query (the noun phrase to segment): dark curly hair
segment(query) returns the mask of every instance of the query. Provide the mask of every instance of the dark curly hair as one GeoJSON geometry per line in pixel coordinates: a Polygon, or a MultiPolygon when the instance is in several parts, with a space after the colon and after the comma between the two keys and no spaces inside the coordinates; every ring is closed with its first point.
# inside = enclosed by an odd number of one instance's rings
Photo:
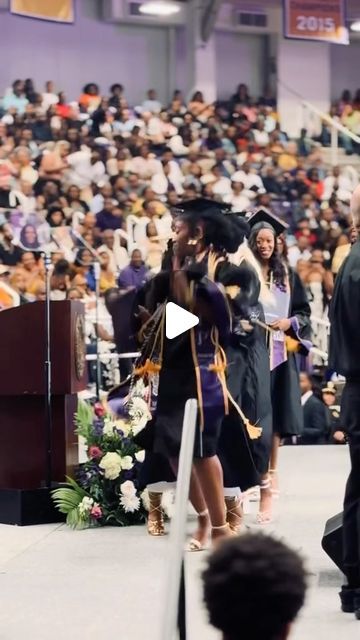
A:
{"type": "Polygon", "coordinates": [[[293,622],[304,603],[307,584],[307,577],[302,558],[282,542],[263,534],[246,534],[241,537],[227,540],[210,556],[207,567],[203,574],[204,598],[209,614],[211,624],[222,632],[227,640],[237,640],[241,637],[250,640],[275,640],[281,636],[287,625],[293,622]]]}
{"type": "Polygon", "coordinates": [[[230,216],[221,210],[221,204],[219,204],[219,209],[211,208],[205,209],[200,212],[188,211],[180,213],[179,217],[187,223],[194,233],[198,223],[202,221],[204,226],[204,243],[206,247],[212,246],[217,251],[224,251],[230,253],[234,253],[242,242],[244,237],[244,232],[242,228],[234,224],[230,216]]]}
{"type": "Polygon", "coordinates": [[[285,287],[286,269],[283,261],[278,251],[276,237],[276,233],[273,227],[268,222],[261,222],[253,226],[250,234],[248,243],[249,247],[257,259],[260,260],[256,240],[257,242],[257,237],[260,231],[265,229],[270,231],[274,234],[275,245],[274,250],[269,262],[270,271],[272,272],[274,281],[277,285],[283,288],[285,287]]]}

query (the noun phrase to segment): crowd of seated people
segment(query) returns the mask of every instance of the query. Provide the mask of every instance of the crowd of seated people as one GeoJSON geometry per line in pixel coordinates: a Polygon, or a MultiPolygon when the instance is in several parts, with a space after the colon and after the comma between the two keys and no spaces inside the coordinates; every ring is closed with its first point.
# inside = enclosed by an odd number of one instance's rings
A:
{"type": "MultiPolygon", "coordinates": [[[[281,127],[274,97],[267,91],[258,100],[252,98],[246,85],[241,84],[227,102],[209,104],[199,90],[187,101],[178,89],[169,104],[163,105],[154,89],[145,92],[142,105],[129,105],[124,87],[117,82],[104,94],[95,82],[85,85],[76,101],[68,101],[64,92],[50,80],[41,91],[31,79],[14,81],[13,86],[1,89],[0,112],[0,309],[44,298],[44,269],[41,252],[44,248],[51,251],[54,268],[51,279],[51,298],[58,300],[69,296],[83,299],[89,309],[93,308],[95,283],[93,260],[95,253],[100,262],[100,290],[102,295],[110,288],[138,286],[160,269],[163,253],[171,233],[171,208],[180,201],[201,195],[229,203],[235,212],[268,207],[289,223],[287,238],[278,239],[284,259],[298,271],[307,289],[313,314],[321,323],[314,325],[314,341],[320,350],[327,351],[326,318],[335,276],[350,247],[349,198],[359,178],[354,166],[327,168],[323,163],[320,148],[302,132],[298,140],[290,140],[281,127]]],[[[338,116],[353,131],[347,118],[351,107],[357,118],[360,112],[359,92],[353,101],[346,91],[336,108],[338,116]]]]}
{"type": "MultiPolygon", "coordinates": [[[[350,90],[346,89],[342,94],[340,100],[332,104],[330,112],[330,116],[346,128],[353,134],[360,137],[360,88],[353,95],[350,90]]],[[[351,155],[354,153],[360,154],[360,144],[340,131],[339,136],[340,145],[344,148],[347,155],[351,155]]],[[[319,140],[324,146],[331,146],[331,131],[328,123],[323,123],[322,130],[319,140]]]]}

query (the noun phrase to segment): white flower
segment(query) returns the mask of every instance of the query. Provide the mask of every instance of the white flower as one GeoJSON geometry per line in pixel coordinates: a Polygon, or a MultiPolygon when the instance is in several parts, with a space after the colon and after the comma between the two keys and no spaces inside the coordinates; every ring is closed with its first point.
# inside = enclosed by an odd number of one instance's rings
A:
{"type": "Polygon", "coordinates": [[[105,478],[111,480],[115,480],[120,474],[122,466],[122,458],[118,453],[114,452],[108,452],[102,459],[99,465],[104,471],[105,478]]]}
{"type": "Polygon", "coordinates": [[[163,492],[163,493],[161,501],[161,506],[166,515],[170,518],[174,517],[175,509],[175,491],[173,490],[167,490],[163,492]]]}
{"type": "Polygon", "coordinates": [[[148,386],[146,386],[143,379],[142,378],[138,378],[133,387],[132,392],[132,396],[135,397],[135,396],[146,397],[148,393],[148,386]]]}
{"type": "Polygon", "coordinates": [[[116,425],[112,419],[107,418],[106,417],[104,421],[103,434],[106,436],[111,436],[114,434],[114,430],[116,427],[116,425]]]}
{"type": "Polygon", "coordinates": [[[121,457],[121,469],[125,470],[129,470],[132,469],[134,465],[133,460],[131,456],[123,456],[125,457],[121,457]]]}
{"type": "Polygon", "coordinates": [[[129,406],[129,414],[131,421],[133,434],[136,435],[145,427],[147,423],[152,417],[147,402],[143,398],[135,396],[133,397],[129,406]]]}
{"type": "Polygon", "coordinates": [[[123,495],[120,499],[120,503],[126,513],[130,512],[132,513],[136,511],[140,508],[140,499],[135,495],[123,495]]]}
{"type": "Polygon", "coordinates": [[[84,497],[80,503],[78,507],[80,515],[85,516],[89,514],[94,504],[94,503],[93,499],[88,497],[84,497]]]}
{"type": "Polygon", "coordinates": [[[134,483],[131,481],[127,481],[123,483],[122,483],[120,487],[120,490],[123,496],[131,497],[136,495],[136,489],[134,483]]]}
{"type": "Polygon", "coordinates": [[[135,459],[136,457],[137,462],[142,463],[144,462],[145,456],[145,452],[143,449],[135,454],[135,459]]]}
{"type": "Polygon", "coordinates": [[[124,433],[124,436],[128,436],[131,430],[131,424],[125,420],[119,419],[120,420],[116,420],[115,425],[116,428],[120,430],[124,433]]]}

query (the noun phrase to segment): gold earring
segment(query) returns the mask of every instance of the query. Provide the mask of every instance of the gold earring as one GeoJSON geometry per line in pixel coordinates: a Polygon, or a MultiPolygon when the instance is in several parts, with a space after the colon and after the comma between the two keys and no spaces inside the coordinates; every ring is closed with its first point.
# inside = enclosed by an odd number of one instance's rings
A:
{"type": "Polygon", "coordinates": [[[198,241],[195,239],[189,239],[188,244],[187,242],[188,246],[196,246],[198,241]]]}

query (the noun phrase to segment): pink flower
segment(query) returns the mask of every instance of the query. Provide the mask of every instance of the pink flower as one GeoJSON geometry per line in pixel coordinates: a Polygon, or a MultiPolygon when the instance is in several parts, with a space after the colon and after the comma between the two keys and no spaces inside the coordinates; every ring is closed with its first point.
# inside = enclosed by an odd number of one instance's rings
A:
{"type": "Polygon", "coordinates": [[[97,446],[93,445],[94,446],[90,446],[88,450],[88,454],[89,458],[94,459],[100,458],[103,454],[102,450],[97,446]]]}
{"type": "Polygon", "coordinates": [[[94,411],[96,416],[98,417],[102,417],[104,416],[106,412],[104,407],[103,406],[100,402],[98,402],[94,404],[94,411]]]}
{"type": "Polygon", "coordinates": [[[93,518],[98,519],[102,517],[102,510],[100,506],[96,504],[92,507],[92,508],[90,513],[93,518]]]}

